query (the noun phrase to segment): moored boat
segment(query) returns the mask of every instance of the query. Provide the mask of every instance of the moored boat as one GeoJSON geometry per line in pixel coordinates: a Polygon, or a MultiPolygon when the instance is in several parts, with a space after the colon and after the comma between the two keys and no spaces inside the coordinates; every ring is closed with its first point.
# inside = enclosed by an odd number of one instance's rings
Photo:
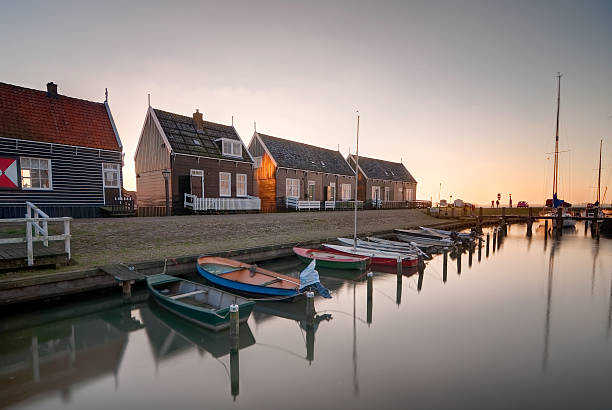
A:
{"type": "Polygon", "coordinates": [[[229,327],[229,307],[234,304],[239,306],[239,321],[243,322],[247,320],[255,303],[249,299],[212,287],[163,274],[147,276],[147,285],[155,301],[162,307],[187,320],[209,329],[216,331],[229,327]]]}
{"type": "Polygon", "coordinates": [[[300,280],[296,278],[261,268],[255,265],[251,265],[230,259],[217,257],[201,256],[198,260],[196,266],[199,273],[210,282],[221,287],[236,291],[260,296],[293,297],[300,294],[300,280]]]}
{"type": "Polygon", "coordinates": [[[306,263],[310,263],[312,260],[316,260],[316,265],[319,267],[335,269],[352,269],[361,270],[366,269],[370,262],[370,258],[366,256],[358,256],[344,255],[323,250],[294,247],[293,250],[300,260],[306,263]]]}
{"type": "Polygon", "coordinates": [[[370,258],[373,265],[396,265],[399,258],[402,262],[402,266],[407,267],[416,266],[418,261],[417,256],[394,252],[380,251],[373,249],[358,247],[354,248],[350,246],[345,246],[329,244],[321,245],[331,252],[347,255],[366,256],[370,258]]]}

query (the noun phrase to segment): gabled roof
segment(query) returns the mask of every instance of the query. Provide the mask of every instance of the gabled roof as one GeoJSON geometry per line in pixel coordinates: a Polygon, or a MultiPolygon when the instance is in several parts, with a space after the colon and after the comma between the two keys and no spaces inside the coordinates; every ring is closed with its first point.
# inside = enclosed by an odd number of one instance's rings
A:
{"type": "Polygon", "coordinates": [[[29,140],[117,151],[121,151],[121,143],[118,135],[115,130],[107,103],[100,103],[59,95],[55,97],[49,97],[45,91],[30,89],[0,82],[0,137],[29,140]]]}
{"type": "Polygon", "coordinates": [[[207,121],[203,121],[203,129],[198,129],[192,117],[185,116],[164,111],[157,109],[153,109],[154,112],[170,145],[172,150],[177,153],[213,158],[228,159],[235,159],[235,158],[223,156],[221,146],[218,140],[222,138],[234,140],[241,142],[242,146],[242,158],[236,158],[240,161],[253,162],[241,139],[233,126],[229,126],[207,121]]]}
{"type": "MultiPolygon", "coordinates": [[[[368,179],[375,179],[406,182],[418,183],[402,163],[399,163],[382,160],[359,156],[358,163],[359,167],[368,179]]],[[[354,155],[350,155],[351,164],[354,164],[354,155]]]]}
{"type": "Polygon", "coordinates": [[[275,161],[277,166],[286,168],[342,175],[353,176],[354,172],[339,151],[332,150],[271,136],[256,132],[254,136],[259,138],[275,161]]]}

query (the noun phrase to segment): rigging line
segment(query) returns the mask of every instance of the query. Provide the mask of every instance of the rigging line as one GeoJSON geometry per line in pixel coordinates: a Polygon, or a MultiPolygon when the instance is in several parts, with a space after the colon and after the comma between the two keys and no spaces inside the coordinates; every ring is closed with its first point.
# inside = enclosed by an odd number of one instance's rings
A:
{"type": "Polygon", "coordinates": [[[280,346],[273,344],[264,343],[260,342],[257,342],[256,345],[258,345],[270,348],[270,349],[282,351],[286,353],[299,358],[304,361],[304,357],[298,354],[280,346]]]}

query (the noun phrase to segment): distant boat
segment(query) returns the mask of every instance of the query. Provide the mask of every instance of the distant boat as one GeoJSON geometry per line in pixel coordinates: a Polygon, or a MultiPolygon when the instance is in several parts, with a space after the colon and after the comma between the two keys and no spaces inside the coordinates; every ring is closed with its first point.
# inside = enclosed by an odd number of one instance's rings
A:
{"type": "Polygon", "coordinates": [[[323,250],[294,247],[293,250],[300,260],[306,263],[310,263],[312,260],[316,260],[317,267],[336,269],[346,269],[361,270],[366,269],[370,262],[370,258],[365,256],[356,256],[344,255],[323,250]]]}
{"type": "Polygon", "coordinates": [[[229,306],[235,304],[239,306],[239,319],[241,323],[247,320],[255,303],[243,297],[208,286],[163,274],[147,276],[147,285],[155,301],[161,306],[182,318],[214,331],[218,331],[229,327],[229,306]]]}
{"type": "Polygon", "coordinates": [[[383,251],[359,247],[345,246],[329,244],[323,244],[322,246],[329,250],[340,254],[358,256],[366,256],[370,258],[373,265],[391,265],[395,266],[400,258],[402,262],[402,266],[407,267],[417,266],[418,258],[414,255],[407,255],[402,253],[383,251]]]}
{"type": "Polygon", "coordinates": [[[246,293],[259,296],[292,297],[300,294],[300,280],[296,278],[261,268],[255,265],[251,265],[230,259],[217,257],[201,256],[198,260],[196,265],[199,273],[210,282],[218,286],[235,291],[246,293]]]}

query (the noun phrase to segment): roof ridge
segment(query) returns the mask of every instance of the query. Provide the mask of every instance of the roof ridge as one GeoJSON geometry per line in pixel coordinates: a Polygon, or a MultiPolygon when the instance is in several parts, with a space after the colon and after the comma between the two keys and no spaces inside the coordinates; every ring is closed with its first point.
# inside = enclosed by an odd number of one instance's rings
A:
{"type": "MultiPolygon", "coordinates": [[[[47,91],[17,85],[1,82],[0,81],[0,86],[6,86],[20,89],[43,94],[45,96],[47,96],[47,91]]],[[[64,99],[69,99],[83,102],[91,104],[104,105],[104,101],[100,102],[85,99],[71,96],[59,93],[58,92],[58,96],[64,99]]]]}
{"type": "Polygon", "coordinates": [[[340,152],[337,150],[331,149],[318,146],[301,142],[279,137],[268,135],[270,134],[264,134],[257,131],[257,134],[261,136],[267,137],[289,142],[292,143],[310,147],[322,150],[324,150],[332,152],[340,152]]]}
{"type": "MultiPolygon", "coordinates": [[[[161,109],[153,107],[150,107],[157,111],[160,111],[164,113],[169,114],[187,119],[193,121],[193,117],[181,114],[179,114],[161,109]]],[[[228,125],[204,119],[203,122],[205,123],[219,125],[230,128],[232,127],[232,125],[228,125]]]]}

